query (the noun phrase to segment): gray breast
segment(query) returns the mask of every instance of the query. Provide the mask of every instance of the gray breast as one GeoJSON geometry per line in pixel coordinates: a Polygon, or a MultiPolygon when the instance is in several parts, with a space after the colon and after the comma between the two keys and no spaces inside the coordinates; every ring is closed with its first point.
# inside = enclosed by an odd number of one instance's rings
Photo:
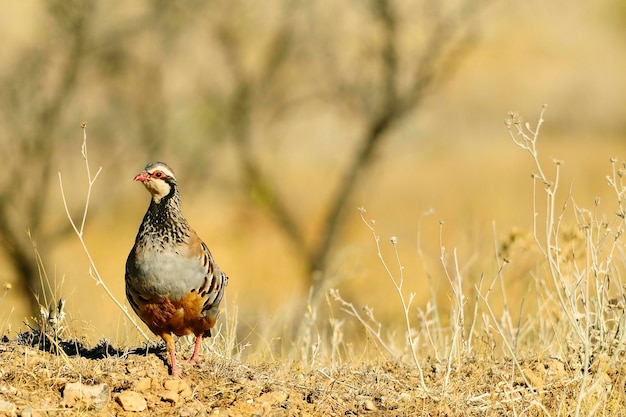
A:
{"type": "Polygon", "coordinates": [[[172,300],[177,300],[183,297],[194,288],[201,286],[205,279],[205,271],[198,259],[191,259],[175,251],[144,250],[137,255],[135,273],[129,279],[129,284],[145,298],[150,299],[167,297],[172,300]]]}

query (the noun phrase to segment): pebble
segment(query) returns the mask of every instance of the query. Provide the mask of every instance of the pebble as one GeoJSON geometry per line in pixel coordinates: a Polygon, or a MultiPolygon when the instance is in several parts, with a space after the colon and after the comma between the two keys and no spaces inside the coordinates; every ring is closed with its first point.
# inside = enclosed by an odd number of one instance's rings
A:
{"type": "Polygon", "coordinates": [[[144,411],[147,407],[147,403],[144,397],[140,393],[133,391],[127,390],[122,392],[116,397],[117,401],[120,405],[125,411],[130,411],[137,412],[144,411]]]}
{"type": "Polygon", "coordinates": [[[283,391],[274,391],[262,394],[258,399],[257,402],[262,403],[268,403],[271,405],[278,405],[284,403],[288,398],[288,394],[283,391]]]}
{"type": "Polygon", "coordinates": [[[17,409],[15,404],[11,402],[0,400],[0,412],[5,413],[8,415],[15,415],[15,413],[17,409]]]}
{"type": "Polygon", "coordinates": [[[170,390],[166,390],[162,395],[161,397],[163,401],[169,402],[173,404],[177,403],[179,400],[179,394],[175,392],[170,390]]]}
{"type": "Polygon", "coordinates": [[[21,417],[42,417],[45,415],[42,412],[35,410],[29,405],[28,405],[21,411],[20,416],[21,417]]]}
{"type": "Polygon", "coordinates": [[[191,397],[192,393],[191,389],[188,384],[185,380],[179,380],[171,379],[165,381],[163,385],[165,389],[176,393],[182,398],[186,398],[191,397]]]}
{"type": "Polygon", "coordinates": [[[151,378],[145,377],[146,378],[141,378],[136,381],[133,385],[133,390],[137,392],[141,392],[149,390],[151,386],[151,382],[152,382],[151,378]]]}
{"type": "Polygon", "coordinates": [[[107,384],[89,385],[83,384],[79,382],[66,383],[63,392],[63,404],[68,407],[73,407],[79,404],[85,406],[89,409],[102,410],[108,403],[110,395],[110,389],[107,384]]]}
{"type": "Polygon", "coordinates": [[[29,405],[28,405],[21,411],[20,416],[21,417],[32,417],[34,416],[32,407],[29,405]]]}
{"type": "Polygon", "coordinates": [[[364,404],[364,409],[367,411],[374,411],[377,409],[376,406],[372,400],[366,400],[364,404]]]}
{"type": "Polygon", "coordinates": [[[3,385],[0,385],[0,392],[5,392],[16,395],[18,391],[15,387],[8,385],[3,385]]]}

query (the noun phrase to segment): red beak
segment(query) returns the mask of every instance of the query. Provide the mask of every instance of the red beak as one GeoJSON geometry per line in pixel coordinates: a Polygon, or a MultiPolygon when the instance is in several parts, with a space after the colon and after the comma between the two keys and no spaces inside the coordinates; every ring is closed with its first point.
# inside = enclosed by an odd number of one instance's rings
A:
{"type": "Polygon", "coordinates": [[[149,179],[150,177],[150,175],[146,172],[144,171],[134,177],[134,181],[138,181],[143,182],[149,179]]]}

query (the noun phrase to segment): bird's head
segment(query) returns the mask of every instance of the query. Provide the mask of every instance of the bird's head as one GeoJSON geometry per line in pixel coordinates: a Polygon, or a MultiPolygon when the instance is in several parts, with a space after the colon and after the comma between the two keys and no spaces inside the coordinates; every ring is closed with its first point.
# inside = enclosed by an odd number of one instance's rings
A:
{"type": "Polygon", "coordinates": [[[176,179],[172,169],[166,164],[162,162],[152,162],[147,165],[142,172],[134,177],[134,181],[140,181],[151,194],[154,201],[158,203],[164,198],[176,191],[176,179]]]}

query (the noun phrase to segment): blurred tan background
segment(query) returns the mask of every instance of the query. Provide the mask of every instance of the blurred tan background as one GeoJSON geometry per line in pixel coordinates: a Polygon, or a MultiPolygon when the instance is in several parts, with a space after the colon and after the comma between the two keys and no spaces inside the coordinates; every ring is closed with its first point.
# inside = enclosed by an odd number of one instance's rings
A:
{"type": "MultiPolygon", "coordinates": [[[[0,134],[3,174],[0,180],[0,284],[0,330],[11,335],[23,328],[37,306],[32,294],[40,292],[41,265],[35,261],[34,241],[55,293],[45,299],[66,298],[68,313],[90,341],[106,336],[119,343],[139,340],[114,304],[89,276],[89,264],[65,216],[56,173],[62,174],[72,215],[80,222],[88,183],[81,154],[82,122],[86,122],[91,173],[103,167],[92,192],[84,239],[105,282],[124,304],[124,264],[147,205],[149,194],[131,179],[151,160],[164,160],[177,171],[186,216],[210,247],[220,266],[231,276],[226,307],[237,306],[241,338],[276,331],[300,321],[310,287],[318,291],[317,307],[333,310],[323,299],[327,288],[336,288],[357,306],[372,305],[382,321],[393,322],[399,313],[394,292],[378,260],[374,241],[356,208],[366,207],[368,218],[374,219],[385,257],[395,267],[388,237],[397,236],[408,291],[417,291],[416,306],[422,306],[430,296],[428,278],[441,299],[448,300],[447,283],[440,264],[440,229],[447,251],[456,248],[469,289],[482,274],[494,275],[494,247],[502,246],[513,233],[529,239],[532,221],[532,161],[509,138],[503,122],[512,109],[534,123],[544,102],[549,105],[539,148],[547,167],[553,158],[565,160],[562,182],[581,206],[591,207],[598,196],[609,214],[615,209],[605,177],[610,171],[609,157],[626,160],[624,111],[626,99],[626,5],[620,0],[585,1],[388,1],[310,2],[190,1],[183,4],[157,0],[132,2],[44,1],[7,2],[0,17],[0,134]],[[419,262],[417,239],[418,229],[425,262],[419,262]]],[[[507,288],[514,295],[526,288],[529,275],[522,247],[511,259],[515,268],[507,288]]]]}

